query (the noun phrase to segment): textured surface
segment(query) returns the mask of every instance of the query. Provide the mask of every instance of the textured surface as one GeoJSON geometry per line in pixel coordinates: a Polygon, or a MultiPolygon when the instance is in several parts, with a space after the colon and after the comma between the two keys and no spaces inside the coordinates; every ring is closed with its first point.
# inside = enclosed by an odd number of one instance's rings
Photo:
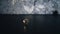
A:
{"type": "Polygon", "coordinates": [[[52,11],[57,10],[58,10],[59,15],[60,13],[60,0],[0,0],[0,15],[1,13],[4,14],[52,14],[52,11]]]}

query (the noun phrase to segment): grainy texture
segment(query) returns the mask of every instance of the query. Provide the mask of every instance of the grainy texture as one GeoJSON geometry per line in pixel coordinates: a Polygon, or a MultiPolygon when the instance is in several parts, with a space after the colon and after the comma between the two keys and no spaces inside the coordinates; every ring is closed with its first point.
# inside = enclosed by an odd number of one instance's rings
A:
{"type": "Polygon", "coordinates": [[[60,13],[60,0],[0,0],[0,14],[53,14],[51,13],[55,10],[58,10],[59,15],[60,13]]]}

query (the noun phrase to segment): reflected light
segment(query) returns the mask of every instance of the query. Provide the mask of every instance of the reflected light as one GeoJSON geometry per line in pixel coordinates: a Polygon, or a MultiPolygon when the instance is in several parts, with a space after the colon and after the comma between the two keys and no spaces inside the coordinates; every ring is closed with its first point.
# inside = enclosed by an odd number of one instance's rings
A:
{"type": "Polygon", "coordinates": [[[26,26],[24,26],[24,29],[26,29],[26,26]]]}
{"type": "Polygon", "coordinates": [[[25,23],[25,20],[23,20],[23,23],[25,23]]]}
{"type": "Polygon", "coordinates": [[[29,21],[28,19],[25,19],[24,18],[23,23],[27,25],[29,21]]]}

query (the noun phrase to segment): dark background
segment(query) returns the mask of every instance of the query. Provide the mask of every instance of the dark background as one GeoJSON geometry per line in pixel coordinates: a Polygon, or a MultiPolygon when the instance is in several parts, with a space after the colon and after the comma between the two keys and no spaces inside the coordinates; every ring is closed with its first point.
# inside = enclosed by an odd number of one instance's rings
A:
{"type": "Polygon", "coordinates": [[[5,33],[9,33],[7,34],[13,33],[17,34],[24,33],[24,26],[22,20],[26,17],[31,20],[29,20],[28,28],[28,32],[26,32],[30,34],[35,33],[39,33],[37,32],[41,33],[39,32],[45,32],[43,33],[48,32],[52,32],[56,34],[60,32],[60,15],[55,16],[53,15],[38,15],[40,14],[36,15],[38,14],[32,15],[20,14],[0,14],[0,30],[2,34],[2,32],[5,33]],[[30,17],[32,18],[29,18],[30,17]]]}

